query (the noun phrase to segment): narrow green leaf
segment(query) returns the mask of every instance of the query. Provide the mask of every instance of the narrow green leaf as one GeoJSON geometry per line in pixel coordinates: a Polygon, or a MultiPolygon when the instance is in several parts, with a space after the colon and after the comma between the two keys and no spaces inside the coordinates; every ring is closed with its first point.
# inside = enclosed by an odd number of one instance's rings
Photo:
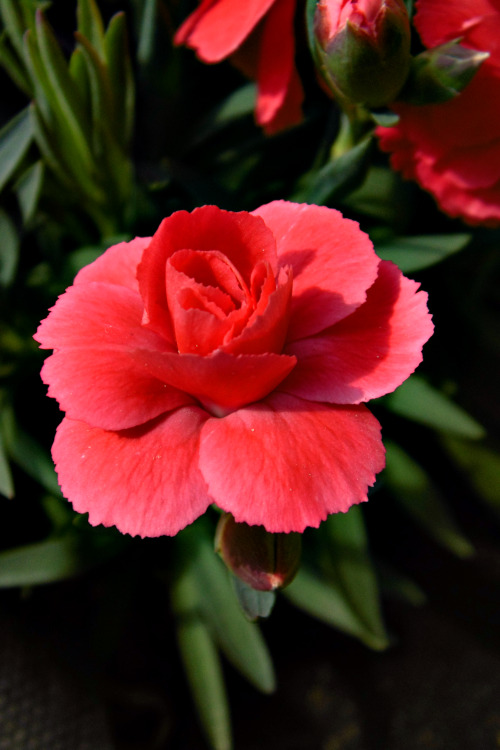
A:
{"type": "Polygon", "coordinates": [[[81,47],[76,46],[71,55],[69,63],[69,72],[77,90],[79,98],[85,111],[90,112],[91,108],[90,82],[88,76],[87,65],[81,47]]]}
{"type": "Polygon", "coordinates": [[[471,556],[474,552],[472,545],[462,533],[440,493],[434,485],[424,469],[399,446],[389,441],[386,444],[386,467],[384,474],[387,488],[413,520],[421,526],[431,538],[458,556],[463,558],[471,556]]]}
{"type": "Polygon", "coordinates": [[[140,65],[145,66],[151,62],[154,49],[154,41],[156,22],[156,0],[144,0],[142,4],[143,10],[140,26],[137,53],[137,59],[140,65]]]}
{"type": "Polygon", "coordinates": [[[41,114],[33,102],[30,106],[30,116],[32,120],[35,139],[44,161],[57,178],[63,187],[73,193],[75,186],[72,177],[67,172],[63,155],[58,149],[59,144],[48,134],[41,114]]]}
{"type": "Polygon", "coordinates": [[[0,494],[9,499],[13,498],[15,493],[13,481],[7,457],[5,452],[1,435],[0,436],[0,494]]]}
{"type": "Polygon", "coordinates": [[[466,233],[438,235],[428,235],[396,238],[387,243],[375,244],[376,253],[384,260],[389,260],[395,263],[404,273],[418,271],[436,264],[465,247],[471,239],[471,235],[466,233]]]}
{"type": "Polygon", "coordinates": [[[88,39],[88,40],[103,58],[104,56],[104,27],[102,18],[98,7],[95,0],[78,0],[77,7],[77,26],[79,33],[88,39]]]}
{"type": "Polygon", "coordinates": [[[500,452],[487,445],[459,439],[446,436],[443,441],[446,448],[458,466],[459,470],[465,472],[473,487],[495,512],[500,513],[500,452]]]}
{"type": "Polygon", "coordinates": [[[12,50],[10,44],[7,39],[7,36],[4,31],[0,36],[0,64],[11,78],[15,85],[29,97],[33,96],[33,89],[25,68],[23,64],[12,50]]]}
{"type": "Polygon", "coordinates": [[[344,593],[352,608],[358,615],[368,630],[382,640],[387,638],[381,612],[378,584],[373,565],[368,549],[368,541],[361,509],[354,505],[347,513],[331,514],[322,527],[322,533],[327,540],[330,563],[330,578],[344,593]]]}
{"type": "Polygon", "coordinates": [[[38,203],[42,189],[44,174],[44,166],[43,162],[39,160],[29,167],[20,178],[16,185],[16,191],[24,223],[27,224],[34,216],[38,203]]]}
{"type": "Polygon", "coordinates": [[[265,618],[269,616],[273,608],[276,598],[276,593],[273,591],[259,591],[250,587],[237,577],[233,576],[233,583],[239,604],[248,619],[252,621],[256,621],[260,618],[265,618]]]}
{"type": "Polygon", "coordinates": [[[14,280],[19,258],[19,250],[20,242],[18,233],[16,228],[9,216],[3,209],[0,209],[0,235],[1,239],[0,246],[0,286],[6,287],[10,285],[14,280]]]}
{"type": "Polygon", "coordinates": [[[237,602],[228,571],[213,550],[209,542],[200,541],[194,572],[199,587],[199,599],[201,611],[217,642],[231,663],[256,687],[263,692],[270,693],[275,689],[275,677],[271,657],[261,633],[257,625],[248,621],[245,617],[237,602]]]}
{"type": "Polygon", "coordinates": [[[56,39],[48,24],[41,13],[37,13],[37,30],[36,39],[41,61],[46,76],[45,81],[49,89],[46,94],[58,116],[58,128],[65,127],[73,145],[73,149],[81,161],[87,173],[91,174],[93,167],[92,156],[87,139],[88,130],[87,115],[79,101],[75,87],[69,72],[69,68],[56,39]]]}
{"type": "Polygon", "coordinates": [[[171,588],[172,605],[176,616],[177,639],[186,674],[200,719],[211,747],[215,750],[231,750],[232,746],[229,705],[219,655],[209,630],[197,612],[198,592],[198,585],[191,568],[187,568],[175,581],[171,588]]]}
{"type": "Polygon", "coordinates": [[[114,15],[109,24],[105,37],[105,50],[109,80],[112,93],[115,113],[115,125],[117,129],[117,134],[120,134],[119,141],[123,148],[127,147],[131,139],[134,125],[135,105],[135,86],[128,44],[125,14],[121,12],[114,15]]]}
{"type": "Polygon", "coordinates": [[[25,108],[4,126],[0,132],[0,192],[4,186],[21,163],[33,139],[34,134],[33,129],[33,124],[29,114],[29,108],[25,108]]]}
{"type": "Polygon", "coordinates": [[[26,27],[20,6],[18,0],[0,0],[0,12],[4,26],[14,48],[21,59],[24,59],[23,37],[26,27]]]}
{"type": "Polygon", "coordinates": [[[307,202],[321,205],[341,197],[351,191],[361,183],[366,175],[369,164],[369,156],[373,145],[372,138],[367,137],[351,149],[316,172],[305,176],[299,189],[292,200],[299,202],[307,202]]]}
{"type": "Polygon", "coordinates": [[[53,463],[49,455],[33,438],[18,427],[15,421],[15,417],[12,409],[8,407],[3,407],[1,417],[6,451],[12,460],[16,463],[30,476],[41,484],[46,490],[55,495],[61,495],[53,463]]]}
{"type": "Polygon", "coordinates": [[[485,436],[485,429],[464,410],[449,399],[443,394],[431,386],[423,379],[415,375],[410,378],[392,394],[386,397],[385,402],[389,409],[399,415],[448,434],[471,439],[478,439],[485,436]]]}
{"type": "Polygon", "coordinates": [[[93,123],[102,121],[103,125],[112,129],[114,128],[113,96],[106,66],[103,60],[99,55],[97,51],[87,39],[77,31],[74,36],[80,46],[87,65],[87,69],[91,90],[92,112],[93,123]]]}
{"type": "Polygon", "coordinates": [[[51,583],[67,579],[83,573],[108,559],[121,547],[122,542],[115,537],[108,540],[101,539],[96,534],[86,537],[70,528],[63,536],[0,552],[0,588],[4,588],[51,583]]]}
{"type": "Polygon", "coordinates": [[[297,576],[290,586],[285,589],[283,593],[294,605],[320,620],[360,640],[369,647],[376,650],[381,650],[387,647],[387,639],[379,637],[367,629],[359,617],[353,610],[343,591],[329,581],[320,578],[315,572],[303,565],[297,576]]]}

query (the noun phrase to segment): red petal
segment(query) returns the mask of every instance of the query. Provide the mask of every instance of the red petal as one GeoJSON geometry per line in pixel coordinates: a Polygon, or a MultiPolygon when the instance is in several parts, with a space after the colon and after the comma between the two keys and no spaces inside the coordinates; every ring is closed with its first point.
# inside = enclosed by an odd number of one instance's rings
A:
{"type": "Polygon", "coordinates": [[[247,325],[240,334],[221,347],[223,351],[235,354],[258,354],[269,352],[281,353],[288,329],[290,304],[292,296],[293,277],[290,269],[281,269],[277,287],[268,295],[266,290],[262,295],[256,310],[249,320],[247,325]]]}
{"type": "Polygon", "coordinates": [[[137,237],[129,242],[122,242],[107,249],[97,260],[80,270],[74,280],[74,284],[94,282],[103,282],[125,286],[138,291],[137,272],[137,267],[141,259],[144,249],[149,245],[151,238],[141,238],[137,237]]]}
{"type": "Polygon", "coordinates": [[[157,354],[153,352],[137,352],[137,363],[142,363],[146,371],[155,377],[176,388],[183,390],[197,399],[212,413],[219,415],[261,399],[269,394],[289,373],[296,363],[295,358],[271,353],[255,355],[246,354],[235,356],[218,350],[204,357],[191,354],[157,354]]]}
{"type": "Polygon", "coordinates": [[[376,255],[369,237],[359,229],[359,224],[344,218],[337,210],[311,205],[276,201],[259,208],[252,213],[262,217],[275,236],[280,264],[292,266],[294,279],[292,304],[288,340],[293,341],[322,331],[350,314],[366,300],[366,291],[376,279],[379,260],[376,255]]]}
{"type": "Polygon", "coordinates": [[[276,0],[246,0],[242,2],[231,0],[204,0],[197,10],[193,12],[175,34],[175,44],[184,44],[195,50],[199,58],[205,62],[211,63],[218,62],[227,57],[238,48],[276,0]]]}
{"type": "Polygon", "coordinates": [[[42,321],[34,337],[40,343],[42,348],[59,349],[81,347],[89,350],[100,347],[123,346],[131,349],[136,348],[169,349],[168,345],[160,336],[140,325],[143,312],[143,303],[138,293],[119,285],[97,283],[80,283],[67,289],[59,298],[46,319],[42,321]]]}
{"type": "Polygon", "coordinates": [[[43,382],[49,385],[48,395],[58,400],[61,409],[72,419],[83,420],[94,426],[107,430],[123,430],[143,424],[149,420],[193,401],[186,393],[170,386],[150,375],[137,353],[123,350],[83,349],[79,348],[56,352],[45,360],[41,373],[43,382]]]}
{"type": "Polygon", "coordinates": [[[232,513],[236,521],[264,526],[269,532],[303,531],[308,526],[317,527],[330,513],[347,511],[351,505],[367,500],[367,488],[374,483],[375,474],[384,467],[384,451],[380,436],[380,425],[365,407],[336,407],[312,403],[277,393],[265,401],[235,412],[221,419],[210,419],[203,427],[200,445],[200,468],[214,501],[223,509],[232,513]]]}
{"type": "Polygon", "coordinates": [[[123,429],[140,424],[166,411],[186,403],[186,395],[167,386],[149,374],[142,364],[137,364],[131,355],[137,349],[163,352],[167,348],[165,342],[154,333],[141,326],[142,301],[138,293],[127,288],[107,283],[79,283],[68,289],[59,299],[47,318],[41,324],[35,336],[44,348],[55,348],[55,353],[47,359],[42,370],[42,378],[49,386],[49,395],[55,398],[71,418],[84,420],[105,429],[123,429]]]}
{"type": "MultiPolygon", "coordinates": [[[[258,90],[256,112],[256,119],[259,125],[269,125],[276,117],[285,104],[292,81],[295,72],[295,43],[294,20],[296,4],[294,0],[277,0],[271,9],[265,21],[261,38],[257,79],[258,85],[258,90]]],[[[295,124],[301,120],[300,101],[298,112],[299,117],[288,124],[295,124]]]]}
{"type": "Polygon", "coordinates": [[[354,404],[381,396],[392,391],[410,375],[421,361],[421,348],[432,334],[433,326],[427,308],[427,294],[418,291],[419,284],[404,277],[395,265],[381,261],[377,280],[368,292],[367,301],[350,316],[319,336],[294,343],[286,348],[286,353],[297,356],[297,366],[279,389],[304,398],[338,404],[354,404]]]}
{"type": "Polygon", "coordinates": [[[268,261],[275,274],[277,270],[276,248],[272,234],[262,221],[245,212],[235,213],[224,211],[214,206],[204,206],[189,213],[185,211],[179,211],[163,221],[144,254],[138,270],[139,283],[147,314],[146,319],[148,326],[173,342],[173,335],[167,303],[165,277],[167,260],[175,251],[188,249],[196,251],[218,251],[227,257],[238,270],[248,287],[254,266],[260,261],[268,261]]]}
{"type": "Polygon", "coordinates": [[[186,407],[165,418],[156,420],[140,428],[119,432],[107,432],[67,418],[59,425],[52,451],[63,494],[69,498],[77,512],[89,514],[89,522],[93,525],[115,526],[124,533],[150,537],[175,534],[202,514],[212,501],[197,465],[200,429],[208,416],[197,407],[186,407]]]}

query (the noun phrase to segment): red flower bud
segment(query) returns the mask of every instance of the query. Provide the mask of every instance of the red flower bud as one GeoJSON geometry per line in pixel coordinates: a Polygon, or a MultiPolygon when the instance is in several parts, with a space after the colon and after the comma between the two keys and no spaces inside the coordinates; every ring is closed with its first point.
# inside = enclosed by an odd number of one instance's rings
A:
{"type": "Polygon", "coordinates": [[[340,95],[351,102],[371,107],[380,107],[393,101],[405,82],[410,64],[410,27],[407,13],[403,0],[321,0],[317,4],[314,19],[315,58],[324,80],[334,95],[340,95]]]}
{"type": "Polygon", "coordinates": [[[251,526],[245,523],[237,523],[231,514],[223,514],[218,524],[215,539],[215,547],[229,569],[248,586],[261,591],[270,591],[287,586],[294,578],[299,568],[301,547],[301,535],[297,533],[269,533],[261,526],[251,526]]]}

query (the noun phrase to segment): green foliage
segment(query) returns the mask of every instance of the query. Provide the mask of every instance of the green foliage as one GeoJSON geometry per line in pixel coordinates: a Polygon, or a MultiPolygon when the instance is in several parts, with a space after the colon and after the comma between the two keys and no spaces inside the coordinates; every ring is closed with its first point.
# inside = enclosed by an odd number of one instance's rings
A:
{"type": "Polygon", "coordinates": [[[470,241],[472,235],[464,233],[457,234],[417,236],[395,238],[385,242],[375,243],[376,252],[382,259],[392,261],[405,273],[409,273],[421,270],[440,262],[449,256],[463,249],[470,241]]]}
{"type": "Polygon", "coordinates": [[[82,532],[70,527],[63,533],[39,542],[0,552],[0,588],[21,587],[52,583],[73,578],[86,572],[107,560],[123,548],[123,538],[111,533],[94,533],[82,532]]]}
{"type": "Polygon", "coordinates": [[[19,237],[15,226],[8,214],[4,210],[0,209],[0,235],[1,239],[0,248],[0,287],[7,287],[13,282],[15,275],[19,257],[19,237]]]}
{"type": "Polygon", "coordinates": [[[0,192],[20,165],[28,150],[34,135],[32,122],[29,113],[27,108],[20,112],[1,129],[0,134],[0,192]]]}
{"type": "Polygon", "coordinates": [[[177,624],[177,635],[186,673],[203,726],[213,748],[217,750],[231,746],[231,734],[226,690],[218,653],[219,648],[232,664],[258,689],[267,694],[275,689],[275,677],[270,655],[257,625],[248,621],[238,605],[228,572],[214,551],[208,537],[208,530],[203,522],[199,522],[177,537],[177,558],[174,564],[175,575],[170,591],[177,624]]]}
{"type": "Polygon", "coordinates": [[[419,376],[412,376],[392,394],[385,398],[385,402],[388,408],[395,413],[406,418],[433,428],[444,433],[472,439],[478,439],[484,436],[485,432],[483,427],[464,410],[439,391],[435,389],[419,376]]]}
{"type": "Polygon", "coordinates": [[[368,647],[378,650],[388,647],[388,640],[381,614],[379,588],[374,566],[368,551],[368,541],[361,509],[353,506],[346,514],[333,514],[322,524],[316,549],[317,562],[314,568],[303,566],[296,579],[283,593],[293,603],[310,614],[362,641],[368,647]]]}
{"type": "Polygon", "coordinates": [[[68,62],[44,14],[34,5],[15,4],[8,0],[1,0],[0,11],[10,45],[10,63],[0,56],[6,70],[16,82],[22,76],[24,89],[33,99],[29,117],[26,110],[10,126],[4,137],[14,141],[15,148],[8,148],[9,158],[3,157],[0,142],[0,183],[9,177],[34,137],[44,162],[63,190],[59,197],[75,209],[80,201],[104,237],[124,228],[132,193],[132,166],[128,153],[132,136],[135,96],[131,62],[127,47],[126,30],[123,13],[115,15],[105,31],[98,7],[94,0],[79,0],[77,14],[78,21],[77,44],[68,62]]]}
{"type": "Polygon", "coordinates": [[[386,442],[387,462],[384,477],[388,488],[401,506],[411,517],[417,523],[424,529],[429,536],[458,556],[465,558],[473,554],[473,547],[459,528],[442,496],[424,469],[399,446],[391,442],[386,442]]]}

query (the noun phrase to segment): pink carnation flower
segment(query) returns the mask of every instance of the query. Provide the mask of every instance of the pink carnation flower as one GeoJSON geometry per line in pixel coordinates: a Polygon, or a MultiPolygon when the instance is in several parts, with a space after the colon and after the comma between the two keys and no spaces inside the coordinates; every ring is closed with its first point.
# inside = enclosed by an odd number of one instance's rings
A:
{"type": "Polygon", "coordinates": [[[460,217],[472,225],[483,224],[497,227],[500,223],[500,6],[499,0],[417,0],[415,23],[424,44],[430,48],[458,38],[464,46],[481,51],[490,52],[490,56],[482,65],[471,82],[459,96],[443,104],[416,106],[400,103],[392,107],[400,116],[400,121],[394,128],[377,128],[381,149],[391,153],[391,165],[402,172],[404,177],[415,180],[435,197],[441,209],[452,217],[460,217]]]}
{"type": "Polygon", "coordinates": [[[425,295],[391,263],[378,260],[370,241],[357,224],[329,208],[276,201],[251,212],[230,213],[213,206],[178,212],[163,221],[153,238],[140,238],[109,248],[98,260],[81,270],[35,334],[42,347],[55,349],[43,365],[42,378],[66,414],[57,432],[52,451],[62,490],[79,512],[88,512],[90,524],[116,525],[121,531],[143,536],[173,535],[202,514],[212,502],[233,515],[236,521],[262,525],[270,532],[300,531],[367,499],[367,490],[385,464],[379,424],[362,402],[394,390],[421,361],[421,347],[433,332],[425,295]]]}
{"type": "Polygon", "coordinates": [[[301,122],[302,118],[303,89],[295,65],[295,44],[294,21],[296,0],[202,0],[198,8],[189,16],[176,33],[175,44],[185,45],[195,50],[200,60],[207,63],[216,63],[228,58],[248,76],[257,81],[256,121],[269,135],[301,122]]]}

